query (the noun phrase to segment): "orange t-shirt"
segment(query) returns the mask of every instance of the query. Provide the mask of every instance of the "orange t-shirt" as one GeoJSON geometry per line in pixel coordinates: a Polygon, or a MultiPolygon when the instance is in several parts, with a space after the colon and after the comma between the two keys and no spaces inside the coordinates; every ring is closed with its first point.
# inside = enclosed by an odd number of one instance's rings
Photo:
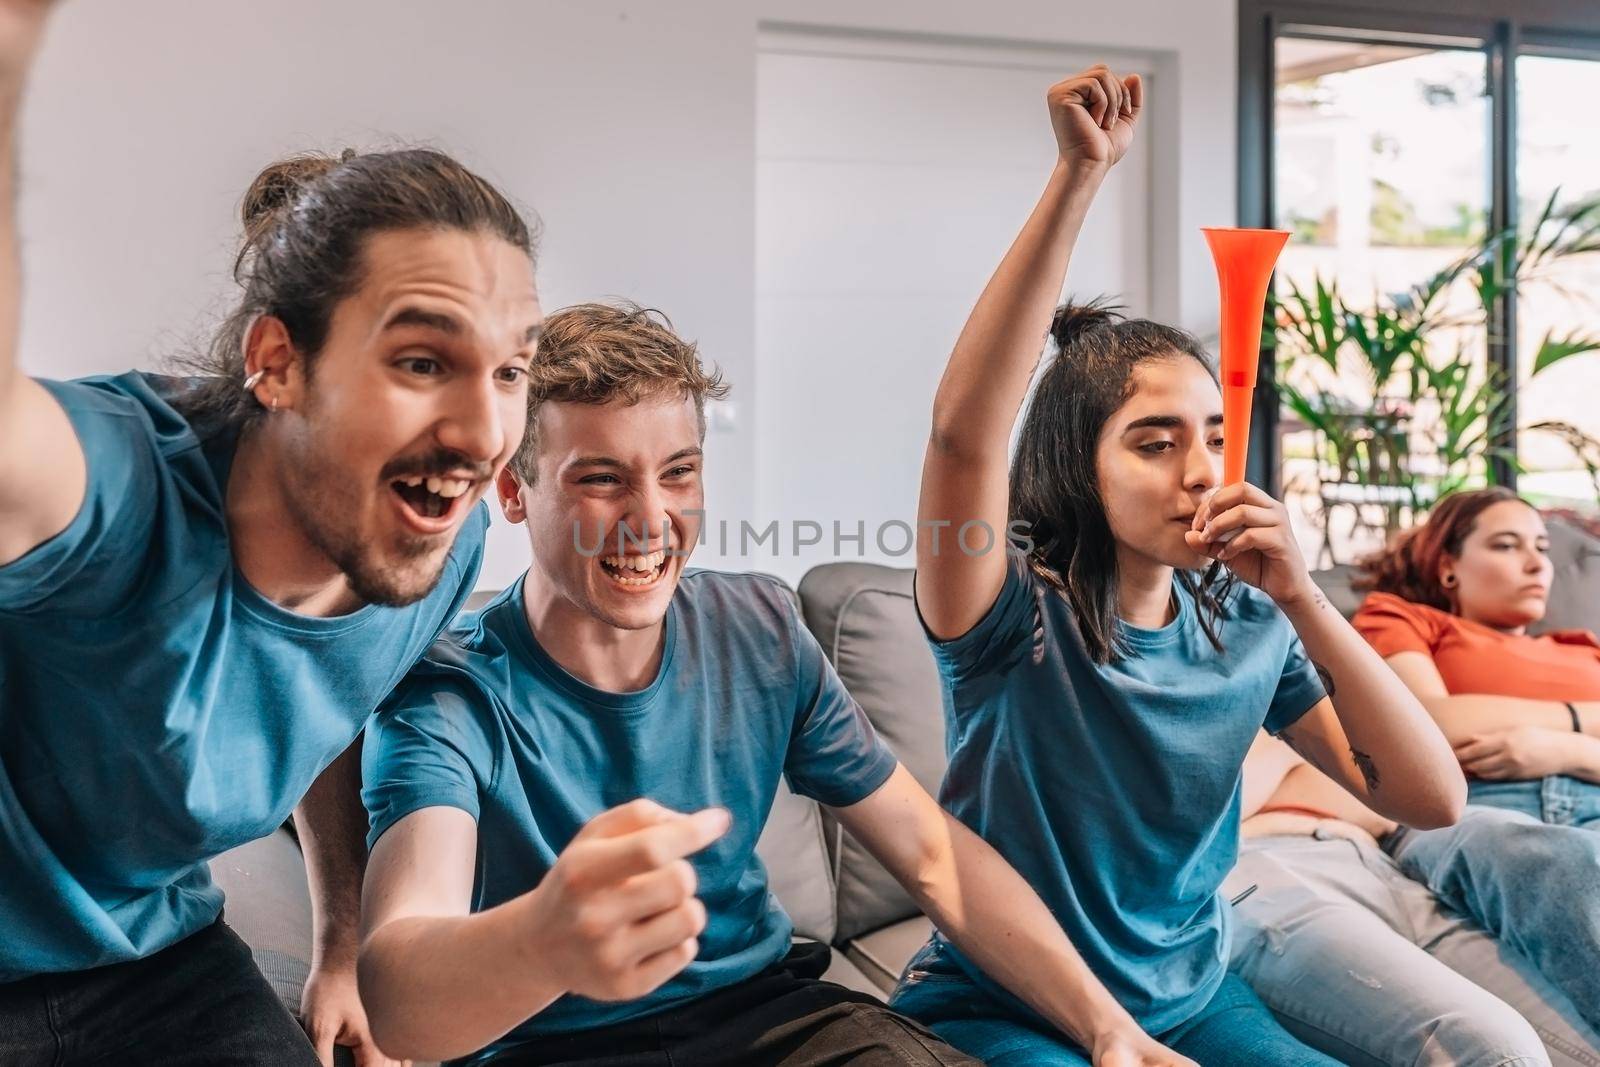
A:
{"type": "Polygon", "coordinates": [[[1564,701],[1600,701],[1600,641],[1589,631],[1558,631],[1535,636],[1507,634],[1426,605],[1417,604],[1386,592],[1370,593],[1351,623],[1384,658],[1405,651],[1423,652],[1432,658],[1448,691],[1453,694],[1487,694],[1529,699],[1564,701]]]}

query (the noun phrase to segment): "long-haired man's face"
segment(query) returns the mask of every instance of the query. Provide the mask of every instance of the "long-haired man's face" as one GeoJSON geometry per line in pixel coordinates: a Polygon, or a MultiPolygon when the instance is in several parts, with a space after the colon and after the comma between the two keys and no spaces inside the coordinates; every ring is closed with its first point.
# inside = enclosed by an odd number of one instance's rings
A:
{"type": "Polygon", "coordinates": [[[1454,585],[1447,590],[1462,617],[1496,628],[1512,629],[1528,625],[1544,616],[1553,574],[1547,529],[1539,513],[1520,501],[1510,500],[1490,505],[1479,513],[1470,532],[1463,540],[1459,556],[1445,559],[1440,577],[1450,576],[1454,585]]]}
{"type": "Polygon", "coordinates": [[[1130,396],[1102,427],[1096,455],[1098,485],[1111,531],[1120,547],[1160,564],[1181,568],[1200,568],[1209,561],[1188,547],[1184,537],[1204,493],[1217,486],[1221,475],[1222,421],[1220,390],[1204,367],[1191,356],[1176,353],[1172,357],[1141,362],[1132,372],[1130,396]]]}
{"type": "Polygon", "coordinates": [[[643,398],[633,405],[620,400],[597,404],[546,401],[539,407],[534,484],[523,485],[509,470],[501,475],[500,497],[508,519],[527,522],[535,569],[566,599],[596,619],[619,629],[644,629],[663,619],[689,556],[698,540],[704,502],[700,419],[693,399],[673,391],[643,398]]]}
{"type": "Polygon", "coordinates": [[[367,240],[360,288],[335,307],[323,348],[309,364],[297,360],[287,377],[283,400],[267,422],[284,446],[281,475],[289,508],[309,539],[342,570],[357,595],[369,602],[398,605],[417,601],[435,587],[460,525],[518,445],[526,419],[527,371],[542,320],[529,257],[505,240],[485,234],[443,230],[381,233],[367,240]]]}

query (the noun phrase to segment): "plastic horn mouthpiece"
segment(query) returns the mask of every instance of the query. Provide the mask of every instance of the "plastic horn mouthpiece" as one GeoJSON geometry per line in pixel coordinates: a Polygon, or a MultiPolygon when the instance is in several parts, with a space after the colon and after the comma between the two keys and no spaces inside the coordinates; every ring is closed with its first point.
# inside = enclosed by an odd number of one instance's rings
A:
{"type": "Polygon", "coordinates": [[[1290,235],[1289,231],[1258,229],[1202,227],[1217,269],[1220,292],[1221,377],[1224,420],[1224,485],[1232,485],[1244,481],[1253,393],[1257,378],[1261,334],[1268,284],[1277,260],[1290,235]]]}

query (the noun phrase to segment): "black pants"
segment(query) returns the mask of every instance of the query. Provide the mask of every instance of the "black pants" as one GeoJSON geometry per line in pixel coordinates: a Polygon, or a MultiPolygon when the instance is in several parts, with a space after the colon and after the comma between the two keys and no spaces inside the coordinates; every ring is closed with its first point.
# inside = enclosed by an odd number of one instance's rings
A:
{"type": "Polygon", "coordinates": [[[215,924],[147,958],[76,972],[40,975],[0,985],[0,1065],[7,1067],[72,1067],[92,1064],[121,1067],[315,1067],[319,1063],[309,1041],[256,967],[246,944],[219,919],[215,924]]]}
{"type": "Polygon", "coordinates": [[[659,1014],[598,1029],[544,1039],[493,1058],[494,1067],[774,1067],[831,1067],[848,1064],[864,1067],[972,1067],[980,1062],[951,1048],[925,1028],[894,1013],[873,997],[819,979],[829,963],[828,946],[805,943],[794,948],[784,960],[745,982],[659,1014]]]}

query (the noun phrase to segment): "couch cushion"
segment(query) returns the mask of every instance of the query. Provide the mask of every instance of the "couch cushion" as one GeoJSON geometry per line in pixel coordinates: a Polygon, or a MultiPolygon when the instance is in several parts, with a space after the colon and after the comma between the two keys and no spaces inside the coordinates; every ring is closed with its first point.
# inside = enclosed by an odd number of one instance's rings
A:
{"type": "MultiPolygon", "coordinates": [[[[231,928],[249,945],[255,962],[288,1010],[298,1018],[301,995],[309,970],[312,939],[311,906],[302,855],[296,842],[287,829],[280,829],[265,838],[237,847],[214,858],[210,863],[213,879],[225,892],[224,917],[231,928]]],[[[342,1046],[335,1046],[334,1067],[355,1067],[353,1051],[342,1046]]],[[[412,1061],[414,1067],[435,1067],[430,1062],[412,1061]]]]}
{"type": "Polygon", "coordinates": [[[1600,540],[1570,523],[1552,517],[1547,519],[1554,573],[1553,582],[1544,620],[1530,628],[1535,633],[1551,630],[1577,629],[1600,631],[1600,540]]]}
{"type": "MultiPolygon", "coordinates": [[[[932,793],[937,793],[946,765],[941,689],[936,668],[912,603],[912,570],[853,562],[821,564],[807,573],[798,586],[806,621],[851,693],[904,766],[932,793]]],[[[838,904],[838,938],[844,941],[918,914],[920,910],[893,878],[854,841],[830,824],[829,843],[834,849],[838,904]]]]}
{"type": "Polygon", "coordinates": [[[911,957],[926,943],[932,932],[934,925],[925,917],[918,915],[857,938],[846,944],[845,954],[853,965],[875,985],[878,991],[885,996],[893,990],[911,957]]]}
{"type": "Polygon", "coordinates": [[[872,979],[847,956],[846,951],[835,948],[832,953],[829,967],[822,976],[823,980],[835,983],[851,990],[868,994],[881,1000],[886,999],[886,991],[880,983],[872,979]]]}
{"type": "Polygon", "coordinates": [[[768,871],[770,888],[793,922],[797,936],[830,943],[834,940],[837,931],[832,873],[820,808],[815,802],[791,792],[786,783],[780,782],[773,809],[755,849],[768,871]]]}
{"type": "MultiPolygon", "coordinates": [[[[837,933],[833,872],[825,839],[826,829],[818,803],[792,792],[785,781],[780,781],[772,812],[757,844],[757,852],[768,871],[770,888],[793,922],[797,936],[832,943],[837,933]]],[[[801,608],[800,600],[791,587],[774,576],[768,575],[781,583],[797,611],[801,608]]]]}
{"type": "Polygon", "coordinates": [[[311,908],[302,856],[290,833],[281,829],[266,837],[228,851],[210,861],[213,879],[225,893],[224,917],[229,925],[249,945],[256,962],[283,1003],[298,1016],[302,989],[308,973],[312,942],[311,908]]]}

